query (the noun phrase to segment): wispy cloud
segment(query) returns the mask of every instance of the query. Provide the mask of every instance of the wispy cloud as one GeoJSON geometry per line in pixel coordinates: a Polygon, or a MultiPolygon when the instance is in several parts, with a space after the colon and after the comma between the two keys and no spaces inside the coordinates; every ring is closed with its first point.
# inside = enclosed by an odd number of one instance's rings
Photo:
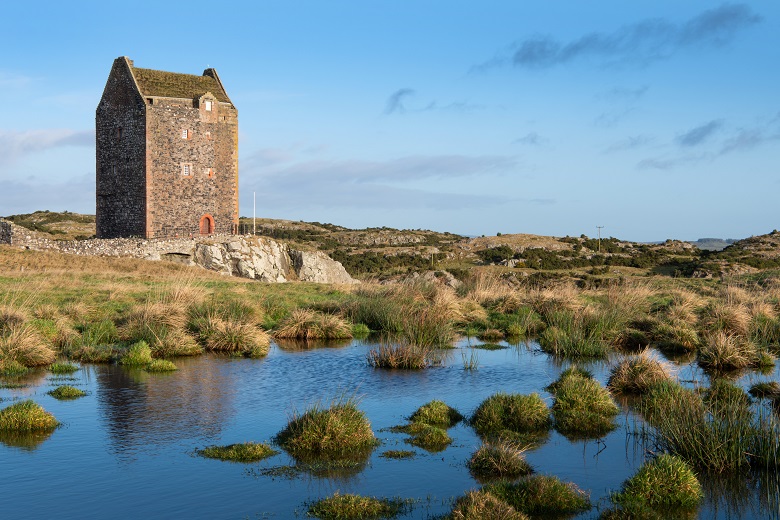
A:
{"type": "Polygon", "coordinates": [[[620,87],[615,87],[606,92],[597,96],[598,98],[611,103],[632,103],[637,101],[645,95],[649,89],[649,86],[645,85],[636,88],[620,87]]]}
{"type": "Polygon", "coordinates": [[[534,146],[538,146],[547,143],[548,140],[537,133],[538,132],[533,131],[528,133],[524,136],[517,139],[513,141],[513,143],[534,146]]]}
{"type": "Polygon", "coordinates": [[[780,140],[780,131],[771,129],[770,127],[758,127],[756,128],[747,128],[739,129],[735,135],[725,140],[720,151],[721,155],[739,151],[743,151],[752,149],[769,142],[780,140]]]}
{"type": "Polygon", "coordinates": [[[694,47],[719,47],[729,44],[742,31],[760,22],[762,18],[746,4],[724,4],[713,9],[707,10],[684,22],[678,23],[662,18],[645,19],[619,28],[611,32],[592,32],[567,42],[557,40],[550,36],[536,36],[522,40],[512,46],[508,56],[494,59],[477,68],[488,68],[498,65],[510,64],[519,68],[538,69],[548,68],[587,58],[592,59],[604,65],[646,65],[653,62],[670,58],[681,50],[694,47]]]}
{"type": "Polygon", "coordinates": [[[693,147],[702,144],[709,139],[724,126],[723,120],[718,119],[710,121],[685,132],[679,135],[675,140],[678,145],[685,147],[693,147]]]}
{"type": "Polygon", "coordinates": [[[414,95],[416,91],[410,88],[401,88],[391,94],[387,100],[384,112],[386,114],[403,113],[407,110],[404,105],[404,100],[414,95]]]}
{"type": "Polygon", "coordinates": [[[652,137],[644,135],[638,135],[634,136],[630,136],[607,147],[604,151],[604,153],[611,153],[630,150],[642,147],[652,143],[654,139],[652,137]]]}
{"type": "Polygon", "coordinates": [[[710,157],[709,155],[703,154],[697,155],[689,155],[664,158],[650,158],[640,161],[637,165],[638,170],[647,169],[670,170],[680,165],[699,162],[710,157]]]}
{"type": "Polygon", "coordinates": [[[78,131],[66,129],[45,129],[46,130],[18,131],[6,131],[0,130],[0,165],[7,165],[26,155],[43,151],[54,148],[69,146],[95,147],[95,141],[94,130],[78,131]]]}

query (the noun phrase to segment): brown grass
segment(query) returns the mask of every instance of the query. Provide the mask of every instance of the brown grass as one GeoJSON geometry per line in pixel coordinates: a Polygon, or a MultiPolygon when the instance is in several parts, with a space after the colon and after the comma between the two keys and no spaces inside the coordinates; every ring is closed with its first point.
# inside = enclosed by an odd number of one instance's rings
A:
{"type": "Polygon", "coordinates": [[[309,309],[294,309],[288,317],[284,319],[273,333],[274,337],[294,339],[335,339],[348,338],[352,337],[351,326],[344,320],[336,315],[322,313],[309,309]]]}
{"type": "Polygon", "coordinates": [[[651,386],[663,381],[671,380],[669,365],[664,362],[651,358],[647,350],[643,350],[639,355],[623,359],[613,368],[606,387],[614,393],[629,394],[645,394],[651,386]]]}
{"type": "Polygon", "coordinates": [[[432,349],[403,343],[397,344],[382,343],[375,349],[371,349],[367,355],[367,360],[369,365],[376,368],[399,369],[423,369],[428,367],[435,362],[432,349]]]}
{"type": "Polygon", "coordinates": [[[45,341],[33,327],[27,324],[14,324],[5,328],[0,335],[0,360],[9,361],[14,361],[26,367],[45,366],[54,362],[56,355],[53,349],[46,345],[45,341]]]}

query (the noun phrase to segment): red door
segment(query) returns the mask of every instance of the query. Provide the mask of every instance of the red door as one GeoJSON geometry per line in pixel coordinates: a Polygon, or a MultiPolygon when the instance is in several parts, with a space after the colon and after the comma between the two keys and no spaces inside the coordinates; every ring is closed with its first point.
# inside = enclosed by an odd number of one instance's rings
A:
{"type": "Polygon", "coordinates": [[[199,228],[201,235],[209,235],[214,233],[214,220],[212,216],[207,214],[203,216],[200,220],[199,228]]]}

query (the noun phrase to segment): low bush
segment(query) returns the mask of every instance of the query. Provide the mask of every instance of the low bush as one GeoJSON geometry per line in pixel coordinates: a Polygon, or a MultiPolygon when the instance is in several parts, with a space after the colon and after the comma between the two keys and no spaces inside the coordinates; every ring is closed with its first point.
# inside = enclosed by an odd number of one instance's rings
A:
{"type": "Polygon", "coordinates": [[[84,391],[69,385],[62,385],[64,386],[59,386],[52,390],[46,393],[59,400],[66,400],[79,398],[88,395],[84,391]]]}
{"type": "Polygon", "coordinates": [[[337,492],[335,494],[312,503],[308,510],[308,515],[325,520],[355,520],[389,518],[394,517],[404,512],[409,505],[407,501],[400,499],[391,499],[367,497],[351,494],[341,494],[337,492]]]}
{"type": "Polygon", "coordinates": [[[52,414],[46,411],[39,405],[31,400],[25,400],[0,410],[0,430],[14,432],[25,432],[48,431],[55,429],[59,424],[52,414]]]}
{"type": "Polygon", "coordinates": [[[663,454],[643,465],[634,476],[627,480],[622,486],[622,490],[611,497],[613,502],[629,510],[646,507],[657,510],[677,511],[681,509],[694,509],[699,505],[703,497],[702,487],[690,466],[683,460],[673,455],[663,454]]]}
{"type": "Polygon", "coordinates": [[[453,426],[462,420],[463,416],[459,412],[442,401],[433,400],[417,409],[408,419],[414,423],[423,423],[442,428],[448,428],[453,426]]]}
{"type": "Polygon", "coordinates": [[[277,454],[278,452],[266,444],[262,443],[247,442],[247,443],[234,444],[222,446],[213,445],[197,451],[198,456],[226,461],[246,463],[256,462],[277,454]]]}
{"type": "Polygon", "coordinates": [[[572,483],[565,483],[553,476],[538,475],[526,478],[515,483],[511,483],[506,481],[486,486],[484,490],[508,503],[518,511],[532,516],[547,517],[570,515],[586,511],[591,507],[588,495],[572,483]]]}
{"type": "Polygon", "coordinates": [[[480,436],[496,435],[506,430],[518,433],[525,433],[547,431],[550,427],[549,407],[536,392],[529,395],[515,394],[508,394],[500,392],[489,397],[480,404],[469,421],[480,436]]]}
{"type": "Polygon", "coordinates": [[[526,447],[512,441],[497,441],[483,444],[472,456],[468,463],[469,470],[477,479],[502,478],[511,479],[527,475],[533,472],[531,465],[525,460],[524,454],[526,447]]]}

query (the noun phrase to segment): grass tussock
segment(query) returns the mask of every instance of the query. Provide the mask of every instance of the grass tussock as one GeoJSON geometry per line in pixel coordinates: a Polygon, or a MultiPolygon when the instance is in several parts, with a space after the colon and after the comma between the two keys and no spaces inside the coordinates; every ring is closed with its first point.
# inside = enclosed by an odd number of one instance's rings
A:
{"type": "Polygon", "coordinates": [[[691,467],[681,458],[668,454],[663,454],[640,467],[639,471],[624,483],[620,492],[611,497],[612,501],[629,511],[639,509],[649,508],[658,511],[677,511],[681,509],[696,509],[703,498],[702,487],[691,467]]]}
{"type": "Polygon", "coordinates": [[[56,387],[56,388],[46,393],[59,400],[67,400],[79,398],[88,395],[84,391],[72,386],[68,385],[64,385],[56,387]]]}
{"type": "Polygon", "coordinates": [[[351,399],[334,401],[327,409],[318,403],[313,405],[302,414],[294,412],[287,425],[276,437],[275,441],[293,456],[308,458],[336,458],[347,457],[357,452],[370,451],[377,443],[369,422],[364,413],[358,409],[355,401],[351,399]]]}
{"type": "Polygon", "coordinates": [[[670,370],[667,364],[651,357],[646,349],[638,355],[624,359],[611,369],[607,385],[608,389],[617,394],[623,394],[640,395],[645,393],[655,384],[671,379],[670,370]]]}
{"type": "Polygon", "coordinates": [[[698,352],[698,360],[701,367],[717,370],[731,370],[758,366],[763,363],[761,353],[754,343],[741,336],[733,335],[723,331],[718,331],[708,336],[701,346],[698,352]]]}
{"type": "Polygon", "coordinates": [[[46,411],[39,405],[31,400],[25,400],[0,410],[0,431],[21,432],[49,431],[55,429],[59,424],[52,414],[46,411]]]}
{"type": "Polygon", "coordinates": [[[517,394],[508,394],[500,392],[485,399],[477,408],[470,420],[472,426],[480,436],[499,435],[504,431],[519,433],[534,433],[549,430],[551,424],[549,407],[536,392],[529,395],[517,394]]]}
{"type": "Polygon", "coordinates": [[[780,384],[776,381],[766,381],[762,382],[754,383],[749,390],[750,395],[759,399],[777,399],[780,395],[780,384]]]}
{"type": "Polygon", "coordinates": [[[152,352],[150,347],[145,341],[141,340],[131,345],[119,361],[119,363],[126,366],[141,367],[145,366],[152,362],[152,352]]]}
{"type": "Polygon", "coordinates": [[[290,339],[343,339],[352,337],[352,327],[343,319],[335,315],[323,313],[309,309],[296,309],[286,318],[282,321],[273,333],[275,337],[290,339]]]}
{"type": "Polygon", "coordinates": [[[440,452],[444,450],[452,443],[452,439],[444,428],[439,427],[419,422],[413,422],[407,425],[392,428],[393,431],[405,433],[410,436],[405,442],[423,449],[429,452],[434,453],[440,452]]]}
{"type": "Polygon", "coordinates": [[[323,520],[360,520],[392,518],[404,512],[410,504],[406,501],[401,499],[392,499],[368,497],[351,494],[341,494],[337,491],[334,495],[319,500],[311,504],[307,512],[308,516],[319,518],[323,520]]]}
{"type": "Polygon", "coordinates": [[[232,462],[249,463],[256,462],[278,454],[278,452],[266,444],[262,443],[246,442],[248,443],[233,444],[223,446],[213,445],[197,451],[198,456],[232,462]]]}
{"type": "Polygon", "coordinates": [[[388,450],[380,454],[381,457],[391,459],[410,459],[414,458],[416,454],[414,451],[404,450],[388,450]]]}
{"type": "Polygon", "coordinates": [[[54,363],[49,366],[49,371],[53,374],[71,374],[79,370],[79,366],[68,363],[54,363]]]}
{"type": "Polygon", "coordinates": [[[588,510],[591,506],[588,494],[581,490],[574,483],[566,483],[553,476],[534,475],[513,484],[505,481],[487,486],[483,489],[501,499],[520,512],[536,517],[551,517],[577,514],[588,510]]]}
{"type": "Polygon", "coordinates": [[[417,409],[409,418],[409,421],[416,423],[422,423],[441,428],[450,428],[465,418],[457,410],[438,400],[433,400],[417,409]]]}
{"type": "Polygon", "coordinates": [[[608,391],[592,378],[575,371],[563,374],[551,387],[554,398],[552,409],[556,430],[565,435],[579,437],[599,437],[607,433],[615,428],[614,419],[620,411],[608,391]]]}
{"type": "Polygon", "coordinates": [[[0,329],[0,363],[15,362],[26,367],[46,366],[54,362],[56,355],[53,349],[48,346],[42,336],[30,324],[14,322],[0,329]]]}
{"type": "Polygon", "coordinates": [[[464,496],[457,499],[448,518],[454,520],[529,520],[529,517],[523,513],[519,512],[513,507],[504,501],[492,494],[484,490],[473,490],[466,493],[464,496]]]}
{"type": "Polygon", "coordinates": [[[436,363],[436,359],[433,349],[416,345],[405,343],[398,343],[394,344],[382,343],[377,348],[369,350],[367,357],[367,361],[369,365],[375,368],[417,370],[428,368],[436,363]]]}
{"type": "Polygon", "coordinates": [[[470,459],[468,465],[470,471],[477,479],[490,479],[501,478],[512,479],[531,474],[533,469],[524,456],[527,447],[515,442],[506,440],[486,443],[480,446],[470,459]]]}
{"type": "Polygon", "coordinates": [[[209,351],[243,355],[247,357],[257,358],[266,356],[270,349],[270,337],[265,331],[250,323],[230,320],[226,321],[216,318],[210,325],[211,329],[205,340],[206,347],[209,351]]]}
{"type": "Polygon", "coordinates": [[[165,372],[170,372],[178,370],[178,368],[172,361],[168,360],[158,359],[153,359],[149,364],[144,367],[144,370],[148,372],[158,373],[165,372]]]}

